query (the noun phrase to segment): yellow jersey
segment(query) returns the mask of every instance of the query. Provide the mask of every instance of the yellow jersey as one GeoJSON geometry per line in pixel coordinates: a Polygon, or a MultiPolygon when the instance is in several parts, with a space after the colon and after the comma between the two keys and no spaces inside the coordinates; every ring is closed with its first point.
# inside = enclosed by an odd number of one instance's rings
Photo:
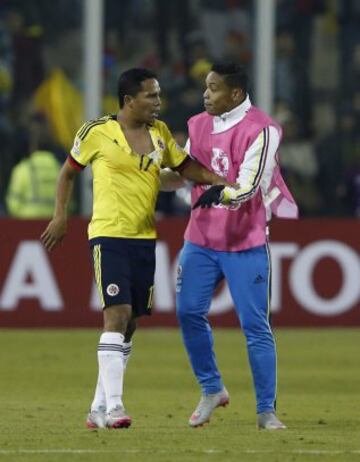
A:
{"type": "Polygon", "coordinates": [[[116,115],[109,115],[84,124],[77,133],[69,158],[70,163],[80,170],[90,163],[92,169],[93,177],[93,209],[92,218],[88,228],[89,239],[97,237],[114,237],[125,238],[152,239],[156,238],[155,221],[155,209],[160,183],[159,177],[160,169],[165,167],[176,168],[183,164],[187,157],[186,152],[178,146],[165,123],[157,120],[149,128],[149,133],[155,150],[147,155],[140,155],[132,151],[117,120],[116,115]]]}

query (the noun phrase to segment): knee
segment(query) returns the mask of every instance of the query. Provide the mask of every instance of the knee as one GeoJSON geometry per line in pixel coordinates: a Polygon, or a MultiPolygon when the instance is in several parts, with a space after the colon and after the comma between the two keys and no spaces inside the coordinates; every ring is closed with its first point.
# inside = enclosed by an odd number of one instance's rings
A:
{"type": "Polygon", "coordinates": [[[242,325],[242,329],[244,332],[247,342],[249,346],[257,344],[269,344],[269,343],[273,344],[274,342],[273,336],[272,332],[268,323],[264,323],[252,321],[253,322],[247,322],[242,325]]]}
{"type": "Polygon", "coordinates": [[[176,312],[177,318],[180,324],[181,325],[185,325],[196,324],[200,322],[204,319],[204,314],[201,309],[198,302],[190,298],[179,300],[177,302],[176,312]]]}
{"type": "Polygon", "coordinates": [[[191,319],[193,311],[193,305],[190,299],[182,297],[178,297],[177,299],[176,308],[176,314],[179,321],[180,322],[187,321],[185,320],[191,319]]]}
{"type": "Polygon", "coordinates": [[[104,330],[112,332],[119,332],[125,335],[132,317],[132,309],[131,305],[122,305],[116,305],[104,308],[104,330]]]}

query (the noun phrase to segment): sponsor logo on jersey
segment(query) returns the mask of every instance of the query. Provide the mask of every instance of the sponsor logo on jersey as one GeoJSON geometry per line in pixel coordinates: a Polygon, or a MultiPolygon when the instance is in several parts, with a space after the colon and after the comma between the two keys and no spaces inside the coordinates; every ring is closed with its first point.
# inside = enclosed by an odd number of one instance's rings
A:
{"type": "Polygon", "coordinates": [[[220,176],[225,177],[227,176],[229,169],[229,160],[226,153],[220,149],[218,148],[212,148],[212,153],[211,166],[214,172],[220,176]]]}

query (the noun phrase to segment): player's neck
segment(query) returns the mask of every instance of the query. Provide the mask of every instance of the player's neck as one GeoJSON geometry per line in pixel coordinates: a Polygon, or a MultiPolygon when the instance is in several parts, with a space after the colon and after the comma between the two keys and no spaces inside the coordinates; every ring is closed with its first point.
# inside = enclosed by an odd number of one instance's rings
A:
{"type": "Polygon", "coordinates": [[[133,130],[140,129],[146,127],[146,123],[142,121],[140,121],[132,117],[131,114],[122,111],[117,114],[117,120],[121,127],[125,129],[133,130]]]}
{"type": "Polygon", "coordinates": [[[229,104],[224,113],[226,113],[230,112],[234,109],[238,107],[242,104],[243,104],[246,99],[246,95],[244,95],[240,100],[236,101],[235,100],[233,104],[229,104]]]}

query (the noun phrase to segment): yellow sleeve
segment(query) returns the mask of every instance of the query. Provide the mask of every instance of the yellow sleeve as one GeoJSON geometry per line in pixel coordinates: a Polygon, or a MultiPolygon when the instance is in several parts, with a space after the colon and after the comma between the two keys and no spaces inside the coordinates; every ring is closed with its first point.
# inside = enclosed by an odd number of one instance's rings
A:
{"type": "Polygon", "coordinates": [[[71,156],[75,162],[81,166],[85,166],[92,162],[97,153],[99,149],[99,145],[96,141],[96,137],[93,130],[89,130],[93,127],[89,126],[90,122],[87,122],[79,129],[75,137],[73,146],[70,151],[71,156]]]}
{"type": "Polygon", "coordinates": [[[165,141],[165,146],[166,146],[163,157],[162,162],[162,166],[163,168],[167,167],[171,168],[175,168],[182,164],[188,156],[184,149],[180,147],[173,137],[170,131],[165,123],[161,123],[160,129],[162,137],[165,141]]]}

